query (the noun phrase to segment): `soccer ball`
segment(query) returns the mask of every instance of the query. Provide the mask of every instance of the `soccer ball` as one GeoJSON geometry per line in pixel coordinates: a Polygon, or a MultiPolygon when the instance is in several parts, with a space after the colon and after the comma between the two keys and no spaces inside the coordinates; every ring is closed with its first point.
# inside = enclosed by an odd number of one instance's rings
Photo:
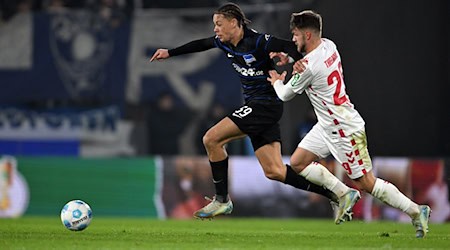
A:
{"type": "Polygon", "coordinates": [[[74,231],[81,231],[87,228],[90,223],[92,219],[92,210],[88,204],[81,200],[72,200],[65,205],[61,211],[61,220],[64,226],[68,229],[74,231]]]}

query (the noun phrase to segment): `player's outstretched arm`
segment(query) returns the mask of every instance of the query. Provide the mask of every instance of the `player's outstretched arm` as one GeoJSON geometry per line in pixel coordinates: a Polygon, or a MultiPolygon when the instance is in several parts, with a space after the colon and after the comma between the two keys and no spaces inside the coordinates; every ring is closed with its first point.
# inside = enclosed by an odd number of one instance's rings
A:
{"type": "Polygon", "coordinates": [[[158,49],[153,55],[150,59],[150,62],[153,62],[156,58],[156,60],[160,60],[169,58],[170,56],[167,49],[158,49]]]}
{"type": "Polygon", "coordinates": [[[158,49],[150,59],[149,61],[151,62],[155,60],[161,60],[176,56],[203,51],[208,50],[215,47],[215,44],[214,37],[208,37],[210,38],[201,39],[192,41],[185,44],[176,48],[168,50],[169,49],[158,49]]]}

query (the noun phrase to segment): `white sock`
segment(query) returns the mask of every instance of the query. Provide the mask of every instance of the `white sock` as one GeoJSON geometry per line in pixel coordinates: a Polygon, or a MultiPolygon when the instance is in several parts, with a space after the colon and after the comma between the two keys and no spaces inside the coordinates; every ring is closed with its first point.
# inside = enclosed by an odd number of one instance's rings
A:
{"type": "Polygon", "coordinates": [[[412,219],[420,212],[417,204],[412,201],[402,193],[398,189],[397,187],[390,183],[384,180],[377,178],[373,189],[371,194],[375,197],[392,207],[397,208],[408,214],[412,219]]]}
{"type": "Polygon", "coordinates": [[[299,173],[303,177],[313,183],[324,187],[330,190],[340,198],[349,191],[349,187],[343,183],[327,169],[319,163],[313,162],[304,169],[299,173]]]}

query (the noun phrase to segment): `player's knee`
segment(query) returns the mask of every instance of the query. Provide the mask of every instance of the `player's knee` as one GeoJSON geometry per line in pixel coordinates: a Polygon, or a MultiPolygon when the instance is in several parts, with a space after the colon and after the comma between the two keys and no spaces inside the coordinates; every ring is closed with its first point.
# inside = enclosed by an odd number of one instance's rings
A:
{"type": "Polygon", "coordinates": [[[291,157],[290,162],[290,164],[293,170],[297,173],[299,173],[308,166],[312,162],[307,162],[303,160],[299,160],[291,157]]]}
{"type": "Polygon", "coordinates": [[[207,148],[211,148],[217,145],[218,141],[216,137],[215,135],[214,137],[214,133],[212,133],[209,131],[207,131],[204,135],[202,139],[203,143],[203,145],[207,148]]]}

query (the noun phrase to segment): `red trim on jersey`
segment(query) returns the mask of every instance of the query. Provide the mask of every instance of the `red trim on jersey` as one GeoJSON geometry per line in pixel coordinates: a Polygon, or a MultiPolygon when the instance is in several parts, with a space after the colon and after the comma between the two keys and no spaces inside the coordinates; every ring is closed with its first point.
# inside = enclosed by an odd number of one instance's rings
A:
{"type": "MultiPolygon", "coordinates": [[[[327,107],[327,110],[329,114],[332,117],[330,118],[334,118],[333,121],[336,126],[340,124],[340,122],[332,116],[335,114],[329,109],[327,107]]],[[[343,129],[339,129],[338,131],[341,137],[346,137],[344,132],[343,129]]],[[[315,96],[318,96],[315,92],[313,88],[312,87],[312,86],[307,87],[313,92],[311,93],[315,96]]],[[[323,100],[321,100],[322,104],[326,107],[327,105],[325,101],[323,100]]],[[[354,145],[353,142],[352,145],[354,145]]]]}

